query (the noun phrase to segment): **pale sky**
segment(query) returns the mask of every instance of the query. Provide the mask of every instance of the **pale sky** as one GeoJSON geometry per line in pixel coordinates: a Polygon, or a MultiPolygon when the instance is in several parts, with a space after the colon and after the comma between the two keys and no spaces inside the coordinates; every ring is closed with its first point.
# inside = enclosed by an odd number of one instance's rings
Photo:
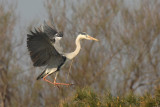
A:
{"type": "Polygon", "coordinates": [[[44,0],[18,0],[17,7],[17,13],[19,14],[21,23],[24,24],[29,23],[33,20],[35,19],[42,20],[42,21],[46,19],[47,19],[47,18],[44,6],[44,0]]]}
{"type": "Polygon", "coordinates": [[[17,1],[17,5],[16,14],[18,15],[17,22],[16,26],[14,31],[17,37],[16,39],[20,40],[21,41],[22,41],[20,37],[24,36],[25,42],[21,45],[15,48],[14,50],[16,51],[21,50],[21,53],[17,53],[17,58],[22,57],[19,61],[20,67],[21,65],[24,69],[28,69],[26,65],[26,61],[29,62],[30,62],[30,59],[28,59],[29,55],[28,57],[28,52],[25,51],[27,51],[26,44],[26,40],[27,34],[28,32],[26,28],[30,25],[31,25],[31,22],[36,21],[39,23],[43,23],[44,20],[47,20],[47,16],[44,6],[44,0],[8,0],[8,2],[10,2],[15,3],[13,2],[17,1]]]}
{"type": "MultiPolygon", "coordinates": [[[[20,17],[20,21],[21,25],[29,23],[31,23],[31,21],[36,20],[40,21],[40,23],[43,23],[44,20],[47,20],[47,16],[44,6],[44,1],[46,0],[16,0],[14,1],[17,1],[17,12],[20,17]]],[[[138,4],[140,4],[139,0],[134,0],[134,3],[133,2],[132,0],[124,0],[124,1],[129,8],[137,8],[141,5],[138,4]],[[134,5],[132,4],[136,4],[134,5]]],[[[14,0],[12,0],[10,1],[13,2],[14,0]]]]}

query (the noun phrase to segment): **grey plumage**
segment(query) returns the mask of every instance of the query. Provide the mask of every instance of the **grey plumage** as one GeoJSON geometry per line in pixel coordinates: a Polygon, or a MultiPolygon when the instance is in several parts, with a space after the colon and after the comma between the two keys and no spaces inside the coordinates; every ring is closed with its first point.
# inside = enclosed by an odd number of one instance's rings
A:
{"type": "MultiPolygon", "coordinates": [[[[28,34],[27,37],[27,46],[30,53],[31,59],[35,67],[46,66],[46,68],[57,68],[56,72],[58,70],[59,70],[63,63],[65,62],[66,58],[66,57],[61,54],[55,49],[54,44],[56,43],[56,39],[54,38],[59,37],[63,35],[59,35],[59,33],[54,29],[49,26],[45,23],[44,24],[44,31],[39,30],[39,31],[35,29],[35,32],[31,31],[31,34],[28,34]]],[[[39,79],[43,77],[45,73],[47,73],[50,71],[46,72],[45,71],[36,79],[39,79]]]]}

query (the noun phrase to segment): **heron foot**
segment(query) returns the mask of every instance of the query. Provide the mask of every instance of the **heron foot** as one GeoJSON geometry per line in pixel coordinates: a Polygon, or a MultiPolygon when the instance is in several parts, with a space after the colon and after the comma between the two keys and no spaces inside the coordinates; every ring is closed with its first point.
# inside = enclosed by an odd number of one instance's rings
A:
{"type": "Polygon", "coordinates": [[[59,85],[60,86],[65,86],[69,87],[70,86],[75,84],[73,84],[61,83],[54,83],[55,87],[56,86],[60,89],[59,85]]]}
{"type": "Polygon", "coordinates": [[[56,79],[55,77],[53,84],[54,82],[54,85],[58,86],[59,85],[64,86],[68,86],[68,87],[72,85],[73,85],[75,84],[63,83],[56,83],[56,79]]]}
{"type": "Polygon", "coordinates": [[[73,85],[75,84],[63,83],[54,83],[54,85],[61,85],[68,86],[73,85]]]}
{"type": "Polygon", "coordinates": [[[49,83],[55,85],[53,86],[58,86],[56,87],[60,89],[60,86],[68,86],[68,87],[72,85],[75,85],[73,84],[61,83],[56,83],[56,79],[55,77],[54,82],[52,82],[46,79],[46,77],[44,77],[43,80],[49,83]]]}

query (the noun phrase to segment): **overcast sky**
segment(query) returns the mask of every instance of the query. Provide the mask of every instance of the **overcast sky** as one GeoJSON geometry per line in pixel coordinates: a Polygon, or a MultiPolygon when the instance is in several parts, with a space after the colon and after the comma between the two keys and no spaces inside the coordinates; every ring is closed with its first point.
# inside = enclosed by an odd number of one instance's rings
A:
{"type": "MultiPolygon", "coordinates": [[[[26,28],[30,25],[32,21],[38,20],[38,23],[43,23],[43,21],[47,19],[47,17],[44,6],[44,0],[7,0],[9,2],[15,3],[15,1],[17,1],[17,7],[16,12],[18,16],[17,21],[17,23],[14,31],[16,35],[14,36],[19,36],[15,39],[19,39],[21,40],[21,38],[19,38],[19,37],[24,36],[26,42],[26,40],[26,36],[28,32],[26,28]]],[[[23,64],[26,64],[26,56],[28,59],[28,53],[26,51],[26,43],[25,41],[23,44],[15,48],[14,50],[17,51],[21,50],[21,51],[23,54],[23,56],[21,56],[21,53],[17,53],[17,57],[19,58],[20,57],[24,57],[22,58],[21,58],[19,62],[20,62],[20,67],[21,65],[24,69],[28,69],[26,65],[23,64]]],[[[4,1],[5,1],[5,0],[1,0],[4,1]]]]}
{"type": "MultiPolygon", "coordinates": [[[[40,21],[41,24],[44,20],[47,20],[47,17],[44,6],[44,1],[46,0],[16,0],[18,1],[17,6],[18,6],[17,9],[17,13],[18,13],[20,17],[20,21],[22,25],[30,22],[35,19],[41,20],[40,21]]],[[[134,0],[134,4],[137,4],[133,6],[133,4],[132,0],[124,0],[130,8],[133,7],[138,6],[139,2],[138,1],[140,0],[134,0]]],[[[10,1],[13,2],[12,0],[10,1]]]]}
{"type": "Polygon", "coordinates": [[[44,3],[43,5],[44,0],[18,0],[17,7],[17,13],[19,14],[20,18],[21,24],[25,24],[30,22],[35,19],[42,20],[42,21],[47,18],[47,17],[45,13],[44,3]]]}

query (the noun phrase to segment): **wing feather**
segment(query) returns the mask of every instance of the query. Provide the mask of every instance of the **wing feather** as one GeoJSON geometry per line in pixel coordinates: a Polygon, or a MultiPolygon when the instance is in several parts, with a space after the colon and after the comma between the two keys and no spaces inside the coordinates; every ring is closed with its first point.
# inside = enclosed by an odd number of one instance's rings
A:
{"type": "Polygon", "coordinates": [[[31,59],[32,61],[34,66],[41,66],[52,65],[52,64],[57,67],[58,66],[62,63],[63,63],[64,59],[64,56],[63,56],[59,53],[57,51],[54,47],[51,42],[52,42],[48,35],[47,34],[47,33],[41,31],[37,31],[35,28],[35,32],[31,31],[31,34],[28,34],[27,37],[27,46],[30,53],[31,59]]]}
{"type": "Polygon", "coordinates": [[[43,33],[44,31],[48,36],[52,42],[56,50],[60,53],[62,53],[63,49],[60,44],[60,41],[63,36],[63,32],[58,32],[55,27],[55,26],[52,25],[52,27],[50,26],[44,21],[43,29],[43,33]]]}
{"type": "Polygon", "coordinates": [[[44,31],[48,36],[50,39],[55,39],[56,35],[57,34],[58,34],[57,30],[52,28],[53,27],[51,27],[44,21],[43,31],[44,29],[43,33],[44,31]]]}

